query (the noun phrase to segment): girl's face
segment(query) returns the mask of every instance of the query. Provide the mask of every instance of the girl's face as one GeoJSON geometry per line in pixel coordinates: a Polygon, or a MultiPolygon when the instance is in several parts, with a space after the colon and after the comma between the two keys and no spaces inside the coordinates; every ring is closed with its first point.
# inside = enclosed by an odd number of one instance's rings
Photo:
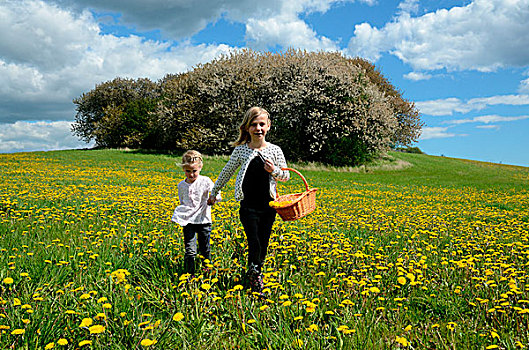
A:
{"type": "Polygon", "coordinates": [[[187,164],[183,166],[183,168],[186,178],[186,182],[191,184],[192,183],[197,179],[200,174],[200,172],[202,168],[202,164],[200,163],[195,163],[191,164],[187,164]]]}
{"type": "Polygon", "coordinates": [[[270,120],[266,114],[261,114],[254,118],[250,123],[248,128],[248,132],[250,135],[252,142],[257,142],[265,139],[266,134],[270,127],[270,120]]]}

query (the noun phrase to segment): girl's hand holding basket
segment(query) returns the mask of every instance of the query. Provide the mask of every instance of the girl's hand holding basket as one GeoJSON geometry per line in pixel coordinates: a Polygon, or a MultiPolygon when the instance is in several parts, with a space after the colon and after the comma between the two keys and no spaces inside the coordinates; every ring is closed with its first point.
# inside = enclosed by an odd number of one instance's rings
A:
{"type": "Polygon", "coordinates": [[[274,201],[270,202],[270,206],[275,209],[281,218],[285,221],[291,221],[299,219],[309,214],[315,209],[316,203],[316,196],[317,188],[309,188],[308,184],[304,176],[297,170],[290,168],[280,168],[283,170],[288,170],[293,172],[300,176],[304,183],[307,191],[301,193],[297,193],[278,196],[274,201]]]}

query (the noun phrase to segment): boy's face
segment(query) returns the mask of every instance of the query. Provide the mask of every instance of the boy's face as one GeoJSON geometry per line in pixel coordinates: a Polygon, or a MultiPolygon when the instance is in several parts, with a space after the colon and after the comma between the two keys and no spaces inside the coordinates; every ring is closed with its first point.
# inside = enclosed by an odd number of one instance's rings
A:
{"type": "Polygon", "coordinates": [[[189,183],[193,183],[198,177],[202,168],[202,164],[200,163],[194,163],[190,165],[184,165],[183,168],[186,178],[186,182],[189,183]]]}

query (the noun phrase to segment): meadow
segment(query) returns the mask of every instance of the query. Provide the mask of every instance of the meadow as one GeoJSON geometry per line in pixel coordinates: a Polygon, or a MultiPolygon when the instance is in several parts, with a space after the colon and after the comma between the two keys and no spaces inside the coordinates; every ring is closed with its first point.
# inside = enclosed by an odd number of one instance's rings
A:
{"type": "MultiPolygon", "coordinates": [[[[67,151],[0,154],[0,349],[462,349],[513,349],[529,347],[529,168],[394,152],[389,155],[407,166],[369,167],[353,172],[289,164],[304,174],[310,186],[319,188],[316,211],[295,222],[276,221],[265,267],[265,300],[255,297],[241,285],[246,263],[246,241],[238,217],[238,203],[233,200],[233,179],[223,191],[224,201],[213,207],[212,261],[205,262],[196,276],[184,274],[182,229],[169,221],[177,202],[177,184],[183,177],[178,156],[147,154],[118,150],[67,151]]],[[[215,179],[227,158],[206,156],[203,174],[215,179]]],[[[292,180],[278,188],[282,194],[303,190],[302,181],[292,173],[292,180]]]]}

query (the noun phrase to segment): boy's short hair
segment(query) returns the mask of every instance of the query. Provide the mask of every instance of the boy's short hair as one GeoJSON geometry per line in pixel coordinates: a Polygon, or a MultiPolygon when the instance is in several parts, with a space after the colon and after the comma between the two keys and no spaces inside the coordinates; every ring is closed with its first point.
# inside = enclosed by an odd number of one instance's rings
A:
{"type": "Polygon", "coordinates": [[[187,150],[182,156],[182,162],[180,165],[183,167],[187,165],[189,166],[197,163],[201,165],[203,165],[203,161],[201,153],[197,151],[193,150],[187,150]]]}

